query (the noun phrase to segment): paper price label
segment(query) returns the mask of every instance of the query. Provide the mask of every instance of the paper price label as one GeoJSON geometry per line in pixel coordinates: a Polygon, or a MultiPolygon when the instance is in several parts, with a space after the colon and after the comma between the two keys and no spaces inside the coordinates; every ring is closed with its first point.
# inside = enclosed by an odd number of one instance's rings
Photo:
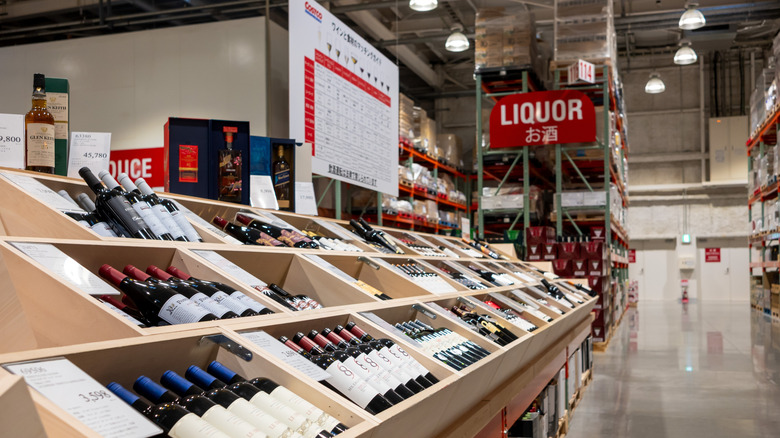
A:
{"type": "Polygon", "coordinates": [[[221,255],[211,250],[193,250],[194,253],[227,273],[239,281],[253,288],[259,289],[268,286],[264,282],[243,269],[239,267],[221,255]]]}
{"type": "Polygon", "coordinates": [[[267,175],[250,175],[250,206],[255,207],[269,209],[278,210],[279,208],[271,177],[267,175]]]}
{"type": "Polygon", "coordinates": [[[327,261],[321,258],[320,256],[311,254],[304,254],[303,256],[308,259],[312,261],[350,283],[356,283],[356,279],[347,274],[343,271],[327,261]]]}
{"type": "Polygon", "coordinates": [[[24,377],[27,384],[55,404],[66,411],[85,425],[103,437],[149,437],[162,433],[162,430],[66,358],[56,358],[48,360],[2,365],[5,369],[14,374],[24,377]]]}
{"type": "Polygon", "coordinates": [[[64,212],[66,211],[86,214],[86,212],[77,206],[65,199],[57,193],[35,179],[29,176],[3,172],[0,175],[15,184],[34,198],[50,207],[64,212]]]}
{"type": "Polygon", "coordinates": [[[96,174],[101,171],[109,168],[109,159],[111,140],[111,133],[85,132],[71,132],[71,136],[69,145],[68,164],[68,177],[79,177],[78,171],[83,167],[87,167],[96,174]]]}
{"type": "Polygon", "coordinates": [[[257,331],[255,332],[249,332],[241,333],[241,336],[248,340],[292,367],[303,373],[314,380],[319,381],[329,379],[331,375],[291,349],[264,331],[257,331]]]}
{"type": "Polygon", "coordinates": [[[313,184],[310,182],[295,182],[295,213],[317,216],[317,208],[313,184]]]}
{"type": "Polygon", "coordinates": [[[329,231],[339,238],[346,241],[351,241],[355,240],[353,235],[346,231],[345,229],[338,225],[330,222],[326,220],[318,219],[314,219],[314,222],[321,227],[329,231]]]}
{"type": "Polygon", "coordinates": [[[402,331],[398,329],[394,326],[390,324],[372,312],[359,312],[359,315],[367,319],[383,329],[394,334],[402,338],[408,338],[408,336],[402,331]]]}
{"type": "Polygon", "coordinates": [[[175,200],[171,199],[171,200],[184,214],[186,218],[202,227],[219,236],[227,242],[232,244],[243,245],[243,243],[206,221],[184,206],[175,200]]]}
{"type": "Polygon", "coordinates": [[[97,296],[104,295],[119,295],[118,291],[99,277],[79,264],[77,261],[67,255],[51,244],[41,243],[10,242],[12,245],[68,283],[78,289],[88,294],[97,296]]]}
{"type": "Polygon", "coordinates": [[[25,134],[24,121],[24,115],[10,114],[0,114],[0,166],[5,167],[21,169],[25,169],[25,153],[24,138],[25,134]]]}

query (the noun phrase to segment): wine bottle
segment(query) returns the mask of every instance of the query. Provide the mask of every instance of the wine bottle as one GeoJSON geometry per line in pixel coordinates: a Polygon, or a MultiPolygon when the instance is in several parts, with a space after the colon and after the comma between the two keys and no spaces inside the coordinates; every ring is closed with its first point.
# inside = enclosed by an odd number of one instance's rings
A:
{"type": "MultiPolygon", "coordinates": [[[[374,339],[373,337],[359,327],[353,322],[348,322],[344,328],[348,332],[355,336],[363,342],[368,342],[375,341],[387,348],[387,352],[395,359],[407,363],[410,369],[418,370],[419,375],[423,376],[428,383],[434,384],[440,381],[434,376],[421,364],[393,341],[387,338],[374,339]]],[[[427,387],[425,383],[418,380],[418,383],[427,387]]],[[[341,333],[343,329],[337,331],[337,333],[341,333]]]]}
{"type": "Polygon", "coordinates": [[[157,405],[151,405],[117,383],[111,382],[106,387],[124,401],[129,404],[159,426],[172,438],[231,438],[215,427],[196,415],[177,405],[169,403],[165,403],[157,405]]]}
{"type": "Polygon", "coordinates": [[[248,380],[218,361],[213,361],[207,366],[207,371],[219,379],[230,384],[238,382],[247,382],[277,398],[308,418],[308,419],[321,425],[332,434],[336,435],[347,429],[347,427],[331,416],[283,386],[267,378],[260,377],[248,380]]]}
{"type": "Polygon", "coordinates": [[[368,227],[368,228],[361,222],[351,219],[350,224],[366,241],[375,243],[385,248],[394,253],[403,254],[403,253],[397,246],[393,244],[382,235],[372,228],[368,227]]]}
{"type": "MultiPolygon", "coordinates": [[[[106,237],[118,237],[116,233],[112,230],[110,226],[92,210],[83,209],[88,212],[85,214],[70,212],[64,212],[64,213],[99,235],[106,237]]],[[[64,189],[57,192],[65,199],[72,203],[76,207],[80,207],[70,196],[64,189]]]]}
{"type": "Polygon", "coordinates": [[[272,291],[287,301],[294,307],[299,310],[318,309],[324,308],[323,306],[315,300],[306,295],[301,294],[293,295],[289,293],[275,283],[270,283],[267,287],[272,291]]]}
{"type": "Polygon", "coordinates": [[[126,173],[118,173],[117,180],[125,190],[129,194],[141,200],[138,202],[144,202],[151,208],[152,214],[159,222],[164,230],[168,232],[173,239],[177,241],[187,241],[183,231],[171,215],[171,213],[157,200],[153,198],[144,196],[143,194],[126,173]]]}
{"type": "MultiPolygon", "coordinates": [[[[255,316],[242,308],[247,307],[257,314],[271,314],[275,312],[260,303],[232,287],[218,282],[202,280],[191,276],[187,273],[171,265],[166,272],[182,280],[188,281],[196,288],[203,288],[204,293],[208,293],[205,288],[207,286],[212,287],[227,294],[231,299],[224,304],[235,312],[242,316],[255,316]],[[232,303],[237,300],[240,303],[232,303]]],[[[223,296],[215,294],[211,297],[218,297],[223,300],[223,296]]]]}
{"type": "Polygon", "coordinates": [[[108,265],[104,264],[99,270],[99,275],[108,280],[130,297],[147,320],[156,325],[160,320],[172,324],[180,324],[215,320],[219,319],[184,296],[174,292],[169,288],[158,285],[150,285],[137,281],[108,265]]]}
{"type": "Polygon", "coordinates": [[[156,238],[146,223],[138,214],[127,199],[123,196],[105,188],[98,178],[94,175],[88,167],[84,167],[79,170],[79,173],[96,196],[96,208],[106,217],[126,231],[128,236],[145,239],[154,239],[156,238]]]}
{"type": "Polygon", "coordinates": [[[289,348],[295,352],[301,355],[310,361],[312,359],[312,355],[307,351],[297,344],[296,344],[285,336],[281,336],[277,339],[284,344],[289,348]]]}
{"type": "Polygon", "coordinates": [[[278,147],[277,158],[273,163],[273,181],[274,189],[278,204],[280,209],[289,209],[291,202],[291,191],[292,187],[291,178],[291,167],[284,157],[284,146],[280,144],[278,147]]]}
{"type": "Polygon", "coordinates": [[[181,396],[194,395],[202,395],[220,405],[261,431],[271,438],[296,438],[301,436],[292,432],[283,422],[227,389],[221,388],[205,390],[180,376],[176,373],[169,370],[164,373],[160,380],[163,386],[181,396]]]}
{"type": "Polygon", "coordinates": [[[324,381],[330,385],[350,400],[370,413],[375,415],[394,405],[347,366],[329,354],[312,354],[316,344],[299,332],[296,336],[300,341],[299,345],[305,350],[311,354],[310,361],[327,372],[332,376],[324,381]]]}
{"type": "Polygon", "coordinates": [[[324,350],[331,354],[337,359],[349,365],[351,369],[356,369],[360,376],[381,393],[390,401],[395,404],[399,403],[405,399],[412,396],[412,392],[402,385],[396,379],[386,380],[385,377],[390,375],[381,371],[375,363],[371,360],[372,365],[366,362],[366,355],[355,348],[350,347],[343,349],[338,348],[315,330],[311,330],[307,336],[324,350]]]}
{"type": "Polygon", "coordinates": [[[364,228],[369,233],[374,233],[382,238],[389,244],[389,248],[396,253],[401,254],[405,253],[389,238],[388,238],[384,231],[375,229],[361,216],[358,219],[358,221],[364,228]]]}
{"type": "Polygon", "coordinates": [[[195,414],[229,436],[235,438],[266,438],[265,434],[247,422],[211,400],[201,395],[191,395],[180,397],[164,388],[145,376],[141,376],[135,381],[133,388],[137,393],[146,398],[155,404],[168,403],[174,403],[195,414]]]}
{"type": "Polygon", "coordinates": [[[238,132],[236,127],[224,126],[223,129],[224,134],[225,148],[217,150],[218,158],[217,178],[218,194],[218,201],[241,203],[242,199],[242,167],[243,163],[241,150],[233,149],[234,134],[238,132]]]}
{"type": "Polygon", "coordinates": [[[154,214],[150,205],[141,199],[138,195],[124,191],[119,184],[107,171],[103,170],[98,175],[105,185],[107,189],[116,194],[125,197],[130,203],[132,207],[143,220],[158,239],[163,240],[174,240],[169,232],[154,214]]]}
{"type": "Polygon", "coordinates": [[[196,366],[192,365],[185,371],[185,377],[197,385],[211,389],[224,388],[247,400],[258,408],[284,423],[288,428],[288,435],[301,434],[307,437],[315,436],[318,432],[309,430],[312,424],[310,421],[280,401],[250,384],[245,382],[238,382],[231,384],[222,381],[196,366]]]}
{"type": "Polygon", "coordinates": [[[236,225],[216,215],[211,221],[221,229],[245,244],[281,247],[287,246],[283,243],[263,232],[252,228],[236,225]]]}
{"type": "Polygon", "coordinates": [[[249,216],[239,213],[236,216],[236,221],[246,226],[262,231],[290,247],[305,248],[315,248],[320,247],[314,241],[294,230],[281,228],[249,216]]]}
{"type": "Polygon", "coordinates": [[[130,307],[123,303],[117,301],[107,295],[103,295],[98,298],[98,300],[131,323],[140,327],[144,328],[150,325],[137,310],[130,307]]]}
{"type": "Polygon", "coordinates": [[[149,205],[161,204],[166,208],[182,231],[187,239],[192,242],[201,242],[203,241],[201,237],[188,220],[182,211],[177,207],[175,203],[168,199],[164,198],[159,198],[143,178],[139,178],[134,182],[143,195],[145,200],[151,204],[149,205]]]}
{"type": "Polygon", "coordinates": [[[151,276],[132,265],[126,265],[123,271],[126,275],[133,277],[134,279],[147,284],[166,287],[175,292],[181,294],[216,316],[220,319],[227,319],[239,317],[238,315],[209,296],[183,283],[179,283],[167,282],[165,277],[170,277],[170,275],[161,270],[157,278],[151,276]]]}
{"type": "Polygon", "coordinates": [[[94,202],[84,193],[80,193],[77,197],[76,202],[80,207],[95,217],[98,222],[91,228],[98,234],[107,237],[132,237],[129,233],[125,231],[96,209],[94,202]]]}

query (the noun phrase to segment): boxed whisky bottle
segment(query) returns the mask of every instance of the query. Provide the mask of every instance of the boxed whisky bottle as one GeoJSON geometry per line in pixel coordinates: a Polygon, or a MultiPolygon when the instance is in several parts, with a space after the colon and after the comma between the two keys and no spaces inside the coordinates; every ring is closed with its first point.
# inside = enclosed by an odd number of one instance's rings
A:
{"type": "Polygon", "coordinates": [[[249,171],[251,175],[269,175],[272,181],[276,198],[280,210],[295,211],[295,200],[296,162],[295,157],[296,145],[295,140],[291,139],[252,136],[250,150],[250,161],[249,171]]]}

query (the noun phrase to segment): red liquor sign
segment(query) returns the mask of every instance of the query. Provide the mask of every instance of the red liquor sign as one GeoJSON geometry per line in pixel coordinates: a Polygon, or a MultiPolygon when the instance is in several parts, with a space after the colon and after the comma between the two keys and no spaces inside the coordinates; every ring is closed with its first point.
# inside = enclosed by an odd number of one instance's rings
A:
{"type": "Polygon", "coordinates": [[[721,248],[705,248],[705,263],[721,263],[721,248]]]}
{"type": "MultiPolygon", "coordinates": [[[[137,149],[119,150],[112,150],[110,154],[109,171],[116,179],[117,173],[127,173],[133,181],[142,177],[152,187],[163,187],[164,180],[163,157],[163,147],[156,148],[137,149]]],[[[197,158],[195,161],[197,168],[197,158]]]]}
{"type": "Polygon", "coordinates": [[[596,125],[595,110],[592,102],[584,93],[572,90],[549,91],[525,93],[506,96],[500,99],[491,111],[490,122],[490,140],[492,148],[496,148],[567,143],[596,142],[596,125]]]}
{"type": "Polygon", "coordinates": [[[636,263],[636,250],[634,249],[629,249],[628,256],[628,262],[631,263],[636,263]]]}

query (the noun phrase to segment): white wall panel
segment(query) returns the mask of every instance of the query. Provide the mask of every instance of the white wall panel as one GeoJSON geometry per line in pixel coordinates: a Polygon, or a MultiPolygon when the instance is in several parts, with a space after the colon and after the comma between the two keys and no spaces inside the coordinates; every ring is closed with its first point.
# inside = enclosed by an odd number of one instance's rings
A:
{"type": "MultiPolygon", "coordinates": [[[[247,19],[71,40],[14,47],[0,48],[0,112],[22,114],[29,111],[33,72],[41,72],[48,76],[69,78],[71,90],[71,131],[112,131],[113,149],[125,149],[161,146],[163,142],[163,126],[169,116],[182,117],[249,120],[252,135],[266,135],[265,45],[264,18],[247,19]]],[[[275,37],[286,38],[286,32],[276,28],[275,37]]]]}

